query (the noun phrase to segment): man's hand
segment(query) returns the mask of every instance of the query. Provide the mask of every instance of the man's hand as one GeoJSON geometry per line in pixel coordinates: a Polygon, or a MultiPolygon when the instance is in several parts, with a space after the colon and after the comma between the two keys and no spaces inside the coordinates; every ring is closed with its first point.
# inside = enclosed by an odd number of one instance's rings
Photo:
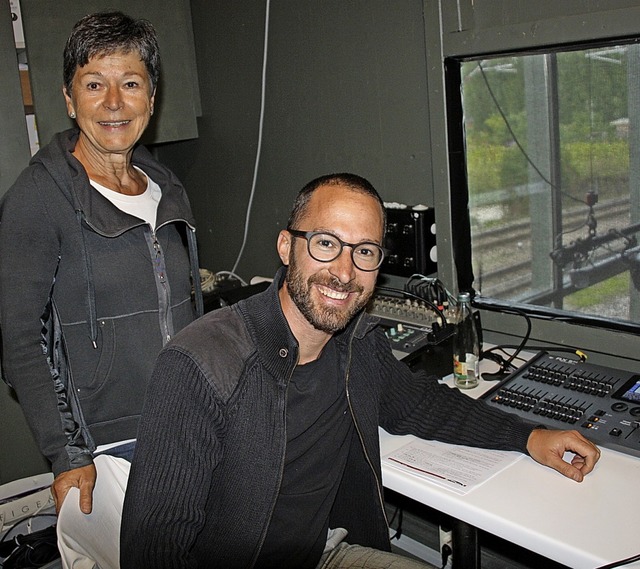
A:
{"type": "Polygon", "coordinates": [[[95,465],[91,464],[86,466],[77,468],[67,471],[61,473],[55,478],[51,488],[55,503],[57,513],[58,513],[67,494],[72,487],[77,487],[80,492],[79,505],[82,512],[88,515],[92,510],[92,493],[95,485],[96,477],[95,465]]]}
{"type": "Polygon", "coordinates": [[[527,450],[532,458],[541,464],[551,467],[565,476],[578,482],[582,481],[585,475],[592,471],[601,454],[600,449],[575,430],[568,431],[560,430],[534,429],[530,435],[527,444],[527,450]],[[562,459],[567,451],[575,454],[570,463],[562,459]]]}

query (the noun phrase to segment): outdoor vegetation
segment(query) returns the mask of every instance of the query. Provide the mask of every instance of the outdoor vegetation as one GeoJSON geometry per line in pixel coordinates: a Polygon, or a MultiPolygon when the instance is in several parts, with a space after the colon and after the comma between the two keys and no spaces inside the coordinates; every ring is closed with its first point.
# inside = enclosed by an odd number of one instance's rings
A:
{"type": "MultiPolygon", "coordinates": [[[[571,290],[568,273],[570,269],[596,263],[605,256],[619,253],[621,246],[629,246],[629,240],[589,254],[574,265],[553,267],[552,249],[629,225],[630,169],[630,118],[629,83],[636,71],[634,58],[640,60],[635,47],[612,46],[604,48],[553,53],[544,60],[548,71],[550,109],[544,109],[555,120],[549,130],[556,135],[557,145],[544,141],[548,148],[531,148],[530,130],[535,121],[547,117],[530,101],[531,75],[527,73],[527,59],[544,55],[518,55],[462,62],[461,72],[467,173],[472,234],[472,254],[475,273],[482,272],[482,294],[518,301],[541,294],[532,285],[533,259],[537,253],[549,267],[548,273],[563,270],[562,308],[587,313],[600,312],[602,304],[614,307],[613,318],[629,319],[629,295],[635,293],[628,272],[617,272],[582,290],[571,290]],[[530,233],[534,223],[551,225],[555,218],[553,242],[547,245],[531,242],[530,233]],[[540,202],[531,199],[542,192],[554,193],[557,210],[536,210],[540,202]],[[558,172],[552,183],[548,167],[537,164],[534,157],[547,152],[558,172]],[[514,269],[509,275],[503,265],[512,262],[514,269]]],[[[559,285],[549,276],[548,289],[559,285]]]]}

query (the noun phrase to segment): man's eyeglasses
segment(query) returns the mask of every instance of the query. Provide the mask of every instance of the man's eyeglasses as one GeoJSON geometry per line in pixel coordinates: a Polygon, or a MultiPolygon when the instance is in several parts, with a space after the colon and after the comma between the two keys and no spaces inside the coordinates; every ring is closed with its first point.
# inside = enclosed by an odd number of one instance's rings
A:
{"type": "Polygon", "coordinates": [[[306,239],[308,252],[311,257],[317,261],[322,262],[330,262],[338,258],[342,252],[345,245],[351,249],[351,259],[356,268],[360,270],[369,272],[374,271],[380,267],[384,259],[385,249],[376,243],[370,242],[362,242],[355,244],[345,242],[332,233],[313,231],[301,231],[288,228],[286,229],[292,236],[306,239]]]}

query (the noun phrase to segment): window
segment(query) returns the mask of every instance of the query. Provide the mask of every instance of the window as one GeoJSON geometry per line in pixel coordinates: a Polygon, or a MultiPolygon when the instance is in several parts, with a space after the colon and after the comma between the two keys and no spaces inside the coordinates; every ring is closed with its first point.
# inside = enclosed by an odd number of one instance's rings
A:
{"type": "Polygon", "coordinates": [[[497,302],[555,316],[561,316],[615,328],[640,325],[640,246],[637,241],[640,225],[640,46],[632,42],[533,53],[447,61],[449,107],[458,109],[459,121],[449,121],[454,147],[457,137],[461,152],[450,151],[455,236],[456,216],[468,206],[471,247],[458,244],[456,266],[470,265],[477,302],[497,302]]]}

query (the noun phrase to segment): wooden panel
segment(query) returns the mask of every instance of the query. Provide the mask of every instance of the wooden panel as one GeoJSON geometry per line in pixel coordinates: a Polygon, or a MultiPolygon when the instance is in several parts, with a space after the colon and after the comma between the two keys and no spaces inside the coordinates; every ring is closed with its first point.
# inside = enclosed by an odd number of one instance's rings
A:
{"type": "Polygon", "coordinates": [[[33,100],[28,70],[20,70],[19,72],[23,103],[25,107],[29,107],[33,105],[33,100]]]}
{"type": "Polygon", "coordinates": [[[46,144],[56,132],[69,128],[73,124],[67,116],[62,93],[62,56],[65,42],[75,22],[88,13],[104,10],[119,10],[136,18],[145,18],[152,22],[158,33],[162,60],[161,76],[156,99],[156,112],[143,138],[147,144],[196,138],[198,134],[196,118],[200,105],[194,57],[193,37],[188,0],[111,0],[107,3],[102,0],[58,0],[54,2],[43,2],[39,0],[21,0],[24,33],[31,78],[35,110],[41,146],[46,144]]]}

